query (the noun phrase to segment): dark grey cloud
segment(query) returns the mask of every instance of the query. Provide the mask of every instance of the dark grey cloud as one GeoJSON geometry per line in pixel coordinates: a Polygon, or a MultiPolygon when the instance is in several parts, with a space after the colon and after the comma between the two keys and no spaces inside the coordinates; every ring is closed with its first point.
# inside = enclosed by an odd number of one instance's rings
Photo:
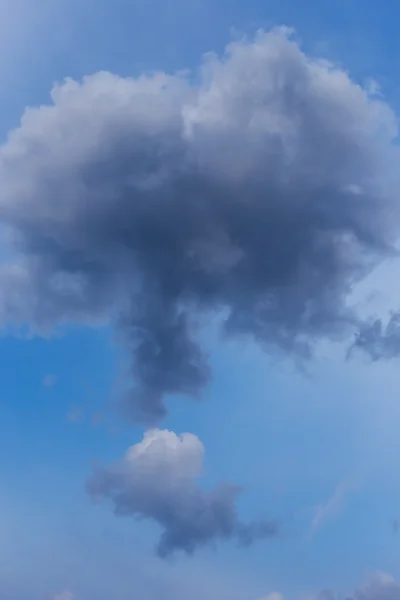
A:
{"type": "Polygon", "coordinates": [[[246,524],[239,520],[236,509],[236,500],[241,491],[240,487],[222,482],[212,491],[204,491],[199,485],[198,481],[203,469],[204,446],[195,435],[187,433],[179,436],[170,431],[153,429],[146,432],[141,442],[129,448],[122,460],[108,467],[96,467],[92,476],[88,482],[88,490],[94,499],[109,499],[113,505],[116,515],[140,519],[145,518],[156,521],[163,529],[157,548],[158,555],[164,557],[178,550],[191,554],[200,546],[223,540],[234,539],[241,545],[248,545],[256,540],[276,536],[278,532],[277,522],[260,521],[246,524]]]}
{"type": "Polygon", "coordinates": [[[52,104],[26,110],[19,128],[12,132],[0,151],[1,217],[5,258],[0,267],[0,320],[6,325],[27,324],[38,331],[74,321],[92,324],[112,320],[123,343],[131,353],[131,388],[126,402],[133,416],[152,422],[165,414],[165,397],[171,394],[197,396],[211,378],[206,355],[198,341],[198,328],[208,319],[218,314],[225,334],[250,336],[266,348],[309,356],[318,339],[349,335],[360,321],[346,300],[353,287],[391,250],[395,217],[384,165],[392,165],[395,155],[396,119],[386,104],[357,85],[341,69],[306,56],[284,30],[278,30],[230,45],[223,57],[207,56],[198,72],[189,76],[159,73],[126,79],[109,73],[96,73],[79,83],[69,80],[52,90],[52,104]]]}

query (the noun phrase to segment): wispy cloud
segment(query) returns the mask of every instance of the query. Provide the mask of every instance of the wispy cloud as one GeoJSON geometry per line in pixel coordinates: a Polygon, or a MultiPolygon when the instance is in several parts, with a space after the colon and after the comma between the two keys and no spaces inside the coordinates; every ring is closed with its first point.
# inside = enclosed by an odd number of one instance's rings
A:
{"type": "Polygon", "coordinates": [[[356,489],[357,485],[355,481],[346,479],[341,481],[336,487],[328,500],[317,507],[312,522],[312,531],[314,532],[331,519],[339,514],[343,509],[347,496],[356,489]]]}
{"type": "Polygon", "coordinates": [[[74,600],[75,597],[74,596],[72,592],[68,590],[65,590],[64,592],[58,593],[52,597],[52,600],[74,600]]]}
{"type": "Polygon", "coordinates": [[[54,374],[48,374],[44,376],[42,382],[43,386],[47,388],[51,388],[55,386],[58,380],[58,377],[54,374]]]}
{"type": "Polygon", "coordinates": [[[67,414],[67,418],[68,422],[76,424],[82,423],[84,419],[84,411],[83,407],[73,407],[67,414]]]}

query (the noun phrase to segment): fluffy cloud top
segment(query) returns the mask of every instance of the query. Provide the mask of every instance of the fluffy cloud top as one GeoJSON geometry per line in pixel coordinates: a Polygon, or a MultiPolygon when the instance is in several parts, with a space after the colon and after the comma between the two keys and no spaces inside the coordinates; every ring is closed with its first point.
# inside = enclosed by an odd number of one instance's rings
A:
{"type": "Polygon", "coordinates": [[[198,395],[210,377],[209,365],[195,333],[201,320],[215,313],[226,315],[223,326],[228,335],[249,335],[266,347],[309,354],[318,338],[342,336],[358,325],[358,317],[346,302],[353,285],[391,250],[395,220],[385,164],[391,166],[395,155],[396,119],[386,104],[353,82],[345,72],[327,63],[307,57],[283,29],[229,45],[223,57],[208,55],[198,72],[190,77],[160,73],[127,79],[102,71],[79,82],[69,80],[53,89],[51,105],[27,109],[19,126],[0,149],[1,213],[4,257],[0,267],[0,321],[4,324],[27,323],[39,330],[67,322],[95,323],[111,318],[131,355],[132,385],[128,400],[132,414],[151,422],[165,414],[164,398],[169,394],[198,395]]]}
{"type": "Polygon", "coordinates": [[[197,437],[188,433],[178,436],[173,432],[165,430],[151,430],[146,432],[141,442],[129,448],[121,462],[107,467],[97,467],[88,484],[89,491],[96,498],[105,498],[111,501],[117,515],[152,519],[159,523],[163,531],[157,549],[160,556],[166,556],[176,550],[182,550],[190,554],[199,546],[220,540],[235,538],[240,544],[248,544],[259,538],[271,537],[277,534],[276,524],[272,522],[257,522],[246,524],[239,521],[236,511],[236,500],[241,490],[238,486],[222,483],[208,493],[198,485],[198,479],[202,472],[203,466],[204,447],[197,437]]]}

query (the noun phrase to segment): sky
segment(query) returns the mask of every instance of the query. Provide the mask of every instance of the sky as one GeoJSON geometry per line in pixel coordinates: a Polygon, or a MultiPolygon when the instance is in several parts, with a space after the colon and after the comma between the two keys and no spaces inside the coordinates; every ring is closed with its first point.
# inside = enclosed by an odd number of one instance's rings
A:
{"type": "Polygon", "coordinates": [[[183,0],[58,0],[0,0],[0,320],[1,388],[0,419],[0,600],[329,600],[400,600],[400,310],[398,288],[400,229],[398,119],[400,113],[399,38],[400,6],[393,0],[337,1],[183,0]]]}

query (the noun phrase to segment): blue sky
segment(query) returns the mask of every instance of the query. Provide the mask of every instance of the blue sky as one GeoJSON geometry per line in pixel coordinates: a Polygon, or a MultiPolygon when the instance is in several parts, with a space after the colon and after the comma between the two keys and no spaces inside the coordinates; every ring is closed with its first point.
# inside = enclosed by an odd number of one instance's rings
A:
{"type": "MultiPolygon", "coordinates": [[[[400,382],[396,360],[372,363],[362,355],[346,362],[344,344],[323,341],[314,358],[302,371],[287,357],[276,359],[246,337],[224,342],[204,327],[213,376],[201,402],[175,398],[169,399],[167,416],[156,426],[179,433],[192,432],[205,446],[205,470],[200,483],[206,489],[226,480],[245,487],[237,506],[243,520],[276,516],[280,524],[279,535],[242,549],[229,542],[202,547],[191,556],[179,553],[164,561],[153,554],[161,527],[151,519],[116,518],[106,503],[93,504],[85,488],[95,460],[107,464],[120,460],[128,447],[140,443],[145,428],[113,413],[112,402],[119,396],[127,366],[124,354],[109,322],[97,326],[75,323],[44,335],[22,336],[5,334],[0,340],[1,403],[0,408],[0,529],[1,533],[0,598],[15,600],[114,600],[173,598],[177,600],[265,600],[275,591],[288,600],[315,598],[322,589],[330,589],[341,600],[379,571],[400,580],[400,540],[393,524],[400,516],[400,382]]],[[[303,5],[296,1],[216,0],[159,0],[37,1],[34,11],[27,0],[0,0],[0,74],[2,78],[0,128],[4,142],[9,131],[18,127],[24,108],[48,103],[53,83],[105,70],[124,77],[157,70],[170,72],[197,68],[205,52],[221,53],[232,37],[281,24],[294,28],[306,53],[335,61],[358,82],[378,81],[384,98],[398,115],[400,110],[398,72],[400,7],[397,2],[311,0],[303,5]]],[[[396,259],[366,282],[362,295],[367,313],[399,308],[396,259]]],[[[355,600],[380,600],[366,593],[355,600]]],[[[400,598],[398,588],[388,600],[400,598]]]]}

